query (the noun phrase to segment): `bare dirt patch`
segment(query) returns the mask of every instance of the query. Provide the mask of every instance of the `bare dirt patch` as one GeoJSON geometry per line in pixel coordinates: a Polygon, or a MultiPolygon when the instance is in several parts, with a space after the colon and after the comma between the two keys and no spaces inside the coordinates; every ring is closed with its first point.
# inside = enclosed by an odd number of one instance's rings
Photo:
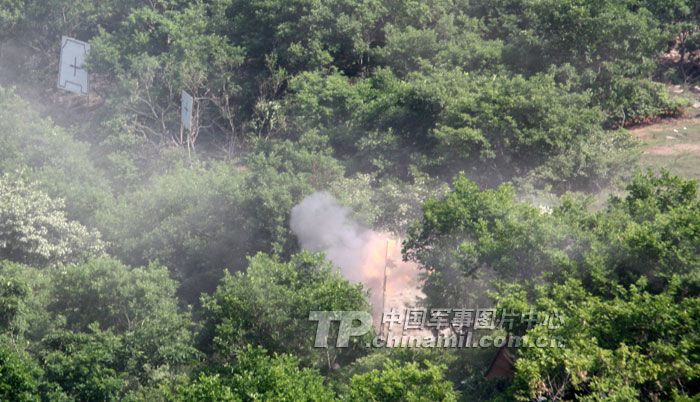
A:
{"type": "Polygon", "coordinates": [[[690,118],[685,118],[666,120],[662,122],[655,124],[644,126],[628,129],[631,135],[641,140],[649,140],[653,139],[662,133],[667,133],[671,135],[674,133],[678,133],[682,132],[684,127],[695,126],[700,125],[700,117],[688,117],[690,118]]]}
{"type": "Polygon", "coordinates": [[[689,154],[700,155],[700,144],[685,144],[684,143],[671,145],[659,146],[647,148],[644,152],[644,154],[658,156],[669,156],[685,154],[689,154]]]}

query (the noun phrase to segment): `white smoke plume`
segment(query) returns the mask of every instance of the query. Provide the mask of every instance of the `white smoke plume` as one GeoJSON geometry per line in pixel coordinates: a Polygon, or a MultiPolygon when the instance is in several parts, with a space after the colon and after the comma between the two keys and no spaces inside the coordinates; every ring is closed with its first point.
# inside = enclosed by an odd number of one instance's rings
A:
{"type": "Polygon", "coordinates": [[[371,291],[371,301],[376,315],[380,315],[383,303],[386,310],[405,307],[414,303],[422,294],[419,289],[418,268],[415,263],[402,261],[400,250],[400,241],[391,235],[378,233],[360,224],[352,218],[352,210],[337,203],[333,196],[326,192],[319,192],[309,196],[292,209],[290,225],[292,230],[297,236],[303,249],[314,252],[324,252],[329,260],[339,267],[344,277],[353,283],[361,283],[371,291]],[[384,291],[384,279],[385,271],[387,278],[386,291],[384,291]]]}
{"type": "Polygon", "coordinates": [[[309,196],[291,210],[290,227],[298,238],[303,249],[314,252],[325,252],[329,260],[341,269],[342,274],[349,280],[353,282],[363,282],[362,268],[365,261],[367,252],[366,247],[375,234],[352,219],[351,215],[352,211],[346,207],[339,205],[332,195],[326,192],[318,192],[309,196]]]}

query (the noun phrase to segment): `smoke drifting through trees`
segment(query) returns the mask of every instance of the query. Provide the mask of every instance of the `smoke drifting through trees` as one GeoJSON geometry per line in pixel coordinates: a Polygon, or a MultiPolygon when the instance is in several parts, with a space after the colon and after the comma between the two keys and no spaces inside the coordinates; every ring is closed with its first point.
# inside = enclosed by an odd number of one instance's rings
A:
{"type": "Polygon", "coordinates": [[[290,223],[291,229],[298,237],[301,247],[308,251],[323,252],[340,270],[344,277],[353,282],[365,285],[371,292],[371,299],[375,315],[381,314],[385,265],[387,268],[386,304],[384,309],[401,308],[413,303],[420,295],[418,288],[418,268],[416,264],[402,261],[400,253],[400,241],[388,235],[375,232],[354,220],[350,209],[337,203],[333,196],[326,192],[318,192],[309,196],[292,209],[290,223]]]}
{"type": "Polygon", "coordinates": [[[365,247],[374,233],[350,218],[351,210],[338,204],[331,194],[324,192],[320,192],[310,195],[292,209],[290,224],[292,230],[297,236],[302,247],[307,250],[315,252],[325,252],[329,258],[340,268],[344,276],[353,282],[361,282],[363,257],[366,253],[365,247]]]}

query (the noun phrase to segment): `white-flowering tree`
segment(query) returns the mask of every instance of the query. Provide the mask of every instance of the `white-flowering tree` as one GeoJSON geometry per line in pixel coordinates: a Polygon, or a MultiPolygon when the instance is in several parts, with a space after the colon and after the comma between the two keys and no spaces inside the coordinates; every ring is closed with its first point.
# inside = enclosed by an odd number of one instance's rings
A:
{"type": "Polygon", "coordinates": [[[98,232],[87,228],[78,222],[68,220],[64,211],[62,201],[52,199],[47,195],[21,179],[6,174],[0,177],[0,258],[34,266],[48,266],[82,262],[90,258],[104,255],[104,245],[98,232]]]}

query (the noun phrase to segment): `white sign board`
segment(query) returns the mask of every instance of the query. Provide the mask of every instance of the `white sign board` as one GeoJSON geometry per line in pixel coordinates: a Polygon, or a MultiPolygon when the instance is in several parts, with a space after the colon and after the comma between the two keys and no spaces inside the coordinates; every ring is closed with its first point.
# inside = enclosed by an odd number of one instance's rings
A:
{"type": "Polygon", "coordinates": [[[182,91],[181,100],[181,121],[184,128],[191,131],[192,127],[193,107],[194,101],[193,97],[186,92],[187,91],[182,91]]]}
{"type": "Polygon", "coordinates": [[[59,73],[58,88],[86,96],[89,92],[89,85],[88,74],[84,67],[85,60],[90,50],[90,44],[64,36],[62,40],[59,68],[59,73]]]}

